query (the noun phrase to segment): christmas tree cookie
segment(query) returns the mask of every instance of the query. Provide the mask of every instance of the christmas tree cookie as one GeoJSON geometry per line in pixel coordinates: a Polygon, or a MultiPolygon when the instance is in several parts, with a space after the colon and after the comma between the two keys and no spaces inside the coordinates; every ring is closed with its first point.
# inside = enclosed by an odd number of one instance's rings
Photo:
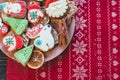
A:
{"type": "Polygon", "coordinates": [[[24,19],[20,19],[9,17],[7,17],[5,21],[6,21],[7,24],[11,26],[12,30],[18,35],[21,35],[25,30],[28,24],[28,21],[24,19]]]}
{"type": "Polygon", "coordinates": [[[20,50],[16,52],[15,53],[14,55],[17,60],[24,66],[26,66],[26,64],[29,60],[31,56],[33,49],[34,46],[32,45],[29,46],[20,50]]]}

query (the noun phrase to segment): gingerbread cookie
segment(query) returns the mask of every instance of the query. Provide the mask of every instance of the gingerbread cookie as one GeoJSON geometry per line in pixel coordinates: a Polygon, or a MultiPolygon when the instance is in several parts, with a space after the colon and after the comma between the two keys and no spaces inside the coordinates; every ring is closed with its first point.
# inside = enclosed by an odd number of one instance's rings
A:
{"type": "Polygon", "coordinates": [[[26,65],[30,58],[33,50],[33,47],[35,46],[31,45],[29,46],[24,48],[14,53],[15,58],[24,66],[26,66],[26,65]]]}
{"type": "Polygon", "coordinates": [[[67,5],[67,1],[65,0],[58,0],[60,1],[56,1],[49,4],[48,8],[46,8],[46,15],[47,13],[49,17],[55,18],[59,18],[64,17],[64,16],[67,12],[68,6],[67,5]]]}
{"type": "Polygon", "coordinates": [[[26,14],[26,2],[22,1],[17,1],[13,2],[9,2],[1,3],[0,6],[0,10],[1,10],[5,13],[17,18],[24,18],[26,14]]]}
{"type": "Polygon", "coordinates": [[[7,17],[5,21],[8,25],[10,25],[12,29],[17,35],[21,35],[25,30],[28,24],[28,21],[24,19],[20,19],[9,17],[7,17]]]}
{"type": "Polygon", "coordinates": [[[48,24],[44,26],[43,27],[39,34],[39,37],[34,40],[34,45],[39,49],[44,52],[45,52],[53,48],[55,44],[54,39],[54,38],[51,32],[52,30],[52,29],[51,25],[48,24]]]}
{"type": "Polygon", "coordinates": [[[32,29],[28,28],[26,33],[26,37],[27,36],[31,39],[33,39],[39,36],[39,34],[41,31],[43,27],[43,25],[41,24],[37,24],[39,25],[34,26],[32,29]]]}
{"type": "Polygon", "coordinates": [[[5,36],[9,29],[9,26],[3,23],[2,24],[2,19],[0,17],[0,37],[1,37],[5,36]]]}
{"type": "Polygon", "coordinates": [[[31,2],[32,3],[28,5],[28,19],[30,22],[30,23],[34,24],[38,22],[39,22],[40,18],[43,18],[44,16],[43,12],[42,11],[41,9],[40,11],[40,6],[34,2],[33,3],[31,2]]]}
{"type": "Polygon", "coordinates": [[[23,45],[22,37],[20,36],[12,36],[8,35],[10,36],[5,36],[2,41],[4,47],[5,46],[6,47],[8,52],[10,52],[14,51],[18,49],[21,49],[23,45]]]}

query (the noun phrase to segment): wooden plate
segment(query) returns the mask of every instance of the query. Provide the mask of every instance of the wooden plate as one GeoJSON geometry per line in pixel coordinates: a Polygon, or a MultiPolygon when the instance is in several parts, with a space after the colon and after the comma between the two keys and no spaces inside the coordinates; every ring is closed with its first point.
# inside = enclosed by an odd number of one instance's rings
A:
{"type": "MultiPolygon", "coordinates": [[[[69,26],[69,30],[68,31],[70,39],[70,42],[67,42],[69,43],[65,46],[67,47],[60,46],[58,45],[56,46],[51,50],[45,53],[45,62],[49,61],[55,58],[61,54],[66,50],[69,45],[72,39],[74,33],[75,25],[75,21],[74,18],[71,24],[71,26],[69,26]]],[[[0,39],[0,48],[2,52],[12,59],[15,60],[13,53],[14,54],[13,52],[9,53],[6,53],[8,52],[4,49],[6,48],[3,48],[2,42],[0,39]]],[[[0,2],[3,2],[7,0],[5,0],[0,0],[0,2]]]]}

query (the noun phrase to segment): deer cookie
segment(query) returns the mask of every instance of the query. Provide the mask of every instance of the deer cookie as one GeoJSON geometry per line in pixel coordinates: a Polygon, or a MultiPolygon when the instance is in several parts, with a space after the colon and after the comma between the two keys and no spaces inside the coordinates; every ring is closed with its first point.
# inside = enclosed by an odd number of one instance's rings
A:
{"type": "Polygon", "coordinates": [[[15,36],[7,35],[9,36],[5,36],[2,41],[4,47],[5,46],[7,49],[7,51],[11,52],[17,50],[17,49],[21,49],[23,44],[22,37],[20,36],[15,36]]]}
{"type": "Polygon", "coordinates": [[[39,37],[34,40],[34,45],[39,49],[44,52],[45,52],[53,48],[55,44],[54,39],[54,38],[51,32],[52,30],[52,29],[51,25],[47,24],[46,25],[45,24],[39,34],[39,37]]]}
{"type": "Polygon", "coordinates": [[[2,19],[0,17],[0,37],[1,37],[5,36],[9,29],[9,26],[3,23],[2,24],[2,19]]]}
{"type": "Polygon", "coordinates": [[[13,2],[9,2],[1,3],[0,6],[0,10],[7,14],[9,14],[11,16],[18,18],[24,18],[26,14],[26,2],[24,1],[15,1],[13,2]]]}
{"type": "Polygon", "coordinates": [[[40,7],[37,3],[36,5],[36,2],[31,2],[28,6],[28,19],[30,22],[30,23],[34,24],[38,22],[39,22],[40,18],[43,18],[44,16],[43,12],[42,11],[41,9],[40,11],[40,7]]]}

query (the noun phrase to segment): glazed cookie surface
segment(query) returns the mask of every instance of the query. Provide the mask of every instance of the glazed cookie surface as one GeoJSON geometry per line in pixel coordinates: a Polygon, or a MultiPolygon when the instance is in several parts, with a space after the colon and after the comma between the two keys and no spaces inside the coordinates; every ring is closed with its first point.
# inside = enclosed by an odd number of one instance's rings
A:
{"type": "Polygon", "coordinates": [[[17,1],[13,2],[9,2],[1,3],[0,6],[0,10],[1,10],[5,13],[17,18],[24,18],[26,14],[26,2],[22,1],[17,1]]]}
{"type": "Polygon", "coordinates": [[[45,52],[53,48],[55,44],[54,39],[54,38],[51,32],[52,30],[52,29],[51,25],[48,24],[44,26],[43,27],[40,33],[39,32],[39,37],[34,40],[34,45],[38,48],[44,52],[45,52]]]}
{"type": "Polygon", "coordinates": [[[61,0],[57,1],[50,3],[48,7],[46,9],[46,15],[47,13],[49,17],[55,18],[59,18],[64,16],[67,11],[68,7],[67,5],[67,1],[65,0],[61,0]]]}
{"type": "Polygon", "coordinates": [[[21,35],[25,30],[28,24],[28,21],[24,19],[13,18],[11,17],[7,17],[6,20],[5,20],[8,25],[10,25],[12,29],[17,35],[21,35]]]}
{"type": "Polygon", "coordinates": [[[33,50],[33,47],[35,46],[31,45],[29,46],[24,48],[14,53],[15,58],[24,66],[26,66],[26,65],[30,58],[33,50]]]}
{"type": "Polygon", "coordinates": [[[28,7],[28,19],[30,22],[30,23],[34,24],[38,22],[39,22],[40,18],[43,18],[44,16],[43,12],[42,11],[41,9],[40,11],[40,6],[34,2],[34,3],[29,4],[28,7]]]}

